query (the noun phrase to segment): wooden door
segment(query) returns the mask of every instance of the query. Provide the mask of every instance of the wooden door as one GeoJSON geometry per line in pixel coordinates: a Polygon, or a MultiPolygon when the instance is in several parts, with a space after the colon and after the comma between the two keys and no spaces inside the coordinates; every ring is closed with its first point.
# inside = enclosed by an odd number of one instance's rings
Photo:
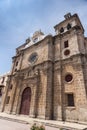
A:
{"type": "Polygon", "coordinates": [[[20,110],[20,114],[27,115],[29,115],[30,108],[31,96],[31,90],[28,86],[28,88],[25,88],[22,94],[22,97],[20,110]]]}

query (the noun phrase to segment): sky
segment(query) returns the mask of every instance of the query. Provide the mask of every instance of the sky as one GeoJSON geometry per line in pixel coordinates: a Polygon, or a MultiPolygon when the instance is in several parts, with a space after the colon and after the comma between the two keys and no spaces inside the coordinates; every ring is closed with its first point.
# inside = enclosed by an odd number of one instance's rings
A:
{"type": "Polygon", "coordinates": [[[64,17],[63,16],[69,12],[71,12],[71,14],[77,13],[79,16],[83,26],[85,30],[85,36],[87,36],[87,0],[0,0],[0,75],[1,75],[11,70],[12,64],[12,57],[15,56],[15,49],[19,46],[23,44],[27,38],[32,36],[34,32],[41,29],[45,34],[49,34],[50,33],[54,35],[55,33],[55,32],[53,27],[64,19],[64,17]]]}

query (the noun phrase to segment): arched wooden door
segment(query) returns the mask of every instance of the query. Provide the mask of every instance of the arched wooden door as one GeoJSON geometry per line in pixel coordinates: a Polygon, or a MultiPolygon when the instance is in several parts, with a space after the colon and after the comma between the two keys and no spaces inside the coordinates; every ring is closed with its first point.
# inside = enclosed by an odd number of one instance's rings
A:
{"type": "Polygon", "coordinates": [[[30,108],[31,96],[31,88],[27,87],[28,88],[25,88],[22,94],[21,105],[20,110],[20,114],[27,115],[29,115],[30,108]]]}

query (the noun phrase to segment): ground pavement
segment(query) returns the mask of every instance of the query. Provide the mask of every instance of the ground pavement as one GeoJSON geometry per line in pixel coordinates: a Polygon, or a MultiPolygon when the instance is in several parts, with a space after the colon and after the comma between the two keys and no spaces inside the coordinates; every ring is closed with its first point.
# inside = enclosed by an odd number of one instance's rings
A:
{"type": "Polygon", "coordinates": [[[48,120],[44,120],[33,118],[29,118],[29,116],[19,115],[13,115],[4,113],[0,113],[0,130],[30,130],[30,126],[31,127],[33,123],[41,124],[45,125],[46,130],[59,130],[61,128],[65,128],[62,130],[87,130],[87,126],[86,124],[82,125],[84,124],[73,123],[67,122],[58,121],[48,120]]]}
{"type": "MultiPolygon", "coordinates": [[[[23,123],[25,124],[12,121],[9,121],[4,119],[0,119],[0,130],[30,130],[31,125],[29,124],[27,124],[23,123]]],[[[46,126],[46,130],[58,130],[58,128],[54,128],[52,127],[46,126]]]]}

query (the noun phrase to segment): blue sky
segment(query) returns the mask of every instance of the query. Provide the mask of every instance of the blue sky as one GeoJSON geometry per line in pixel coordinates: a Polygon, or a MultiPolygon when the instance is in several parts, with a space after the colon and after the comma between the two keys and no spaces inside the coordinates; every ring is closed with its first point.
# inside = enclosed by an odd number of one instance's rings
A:
{"type": "Polygon", "coordinates": [[[25,42],[25,40],[29,37],[37,30],[41,29],[45,34],[49,34],[50,33],[54,34],[54,29],[53,27],[64,19],[63,17],[66,13],[70,12],[73,14],[77,12],[85,29],[85,34],[87,37],[87,0],[45,0],[0,0],[0,62],[0,75],[3,74],[11,69],[12,63],[12,61],[11,56],[12,58],[15,54],[15,48],[16,48],[25,42]]]}

